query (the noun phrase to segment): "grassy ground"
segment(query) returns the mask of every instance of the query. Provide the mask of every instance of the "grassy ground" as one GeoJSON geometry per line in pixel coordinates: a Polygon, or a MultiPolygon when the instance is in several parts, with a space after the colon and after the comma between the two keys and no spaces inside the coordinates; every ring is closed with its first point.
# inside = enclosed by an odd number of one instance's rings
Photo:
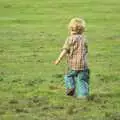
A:
{"type": "Polygon", "coordinates": [[[119,15],[120,11],[120,1],[118,0],[70,0],[50,0],[52,1],[44,0],[0,0],[0,120],[120,120],[120,58],[120,23],[119,25],[120,17],[119,15]],[[87,29],[86,33],[89,43],[89,65],[91,70],[90,91],[90,95],[89,99],[85,100],[79,100],[65,95],[65,91],[63,78],[64,70],[66,66],[65,61],[58,66],[52,64],[58,55],[62,46],[67,35],[67,25],[70,19],[75,16],[82,16],[86,20],[87,24],[87,29]]]}

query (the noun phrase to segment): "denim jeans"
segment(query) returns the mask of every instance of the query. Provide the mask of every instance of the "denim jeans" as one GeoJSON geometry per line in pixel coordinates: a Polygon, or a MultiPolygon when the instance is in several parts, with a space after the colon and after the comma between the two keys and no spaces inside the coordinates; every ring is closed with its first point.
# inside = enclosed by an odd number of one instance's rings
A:
{"type": "Polygon", "coordinates": [[[75,71],[77,70],[72,70],[68,71],[68,72],[64,77],[66,89],[66,93],[67,95],[80,97],[81,96],[88,96],[89,94],[89,69],[84,69],[86,70],[75,71]]]}

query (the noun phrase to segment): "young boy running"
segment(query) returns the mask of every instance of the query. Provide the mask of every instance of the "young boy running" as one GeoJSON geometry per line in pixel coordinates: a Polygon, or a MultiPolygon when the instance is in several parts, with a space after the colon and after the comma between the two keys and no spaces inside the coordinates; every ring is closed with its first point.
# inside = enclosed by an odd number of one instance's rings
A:
{"type": "Polygon", "coordinates": [[[68,67],[69,69],[67,73],[64,77],[66,88],[66,94],[71,96],[75,96],[79,98],[83,98],[88,96],[89,94],[89,70],[86,59],[87,53],[88,52],[87,45],[85,39],[84,34],[83,34],[85,30],[85,23],[83,19],[79,18],[73,18],[70,22],[68,28],[70,33],[63,46],[62,52],[61,52],[59,56],[55,62],[56,65],[60,63],[60,62],[64,56],[67,56],[67,61],[68,67]]]}

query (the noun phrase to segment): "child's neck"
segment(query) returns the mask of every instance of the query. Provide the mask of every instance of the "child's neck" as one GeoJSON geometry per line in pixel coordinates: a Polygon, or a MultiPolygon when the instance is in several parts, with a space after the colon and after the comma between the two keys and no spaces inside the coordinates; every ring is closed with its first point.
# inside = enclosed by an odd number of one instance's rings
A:
{"type": "Polygon", "coordinates": [[[71,37],[73,35],[81,35],[83,34],[72,32],[70,32],[71,37]]]}

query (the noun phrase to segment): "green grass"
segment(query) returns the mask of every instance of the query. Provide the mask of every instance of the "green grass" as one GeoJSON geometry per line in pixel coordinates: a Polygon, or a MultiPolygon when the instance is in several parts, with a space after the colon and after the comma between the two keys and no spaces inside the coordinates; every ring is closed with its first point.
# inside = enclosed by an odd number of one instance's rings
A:
{"type": "Polygon", "coordinates": [[[50,0],[52,1],[44,0],[0,0],[0,120],[119,120],[120,118],[120,54],[120,25],[119,23],[120,19],[119,12],[120,14],[119,0],[71,0],[50,0]],[[68,34],[67,29],[67,25],[71,18],[75,17],[80,16],[84,18],[87,24],[87,28],[86,33],[89,44],[89,65],[91,70],[90,91],[90,97],[86,100],[79,100],[71,97],[67,97],[65,94],[64,82],[63,77],[66,66],[65,61],[64,61],[58,66],[53,65],[53,61],[55,60],[58,55],[65,40],[68,34]]]}

